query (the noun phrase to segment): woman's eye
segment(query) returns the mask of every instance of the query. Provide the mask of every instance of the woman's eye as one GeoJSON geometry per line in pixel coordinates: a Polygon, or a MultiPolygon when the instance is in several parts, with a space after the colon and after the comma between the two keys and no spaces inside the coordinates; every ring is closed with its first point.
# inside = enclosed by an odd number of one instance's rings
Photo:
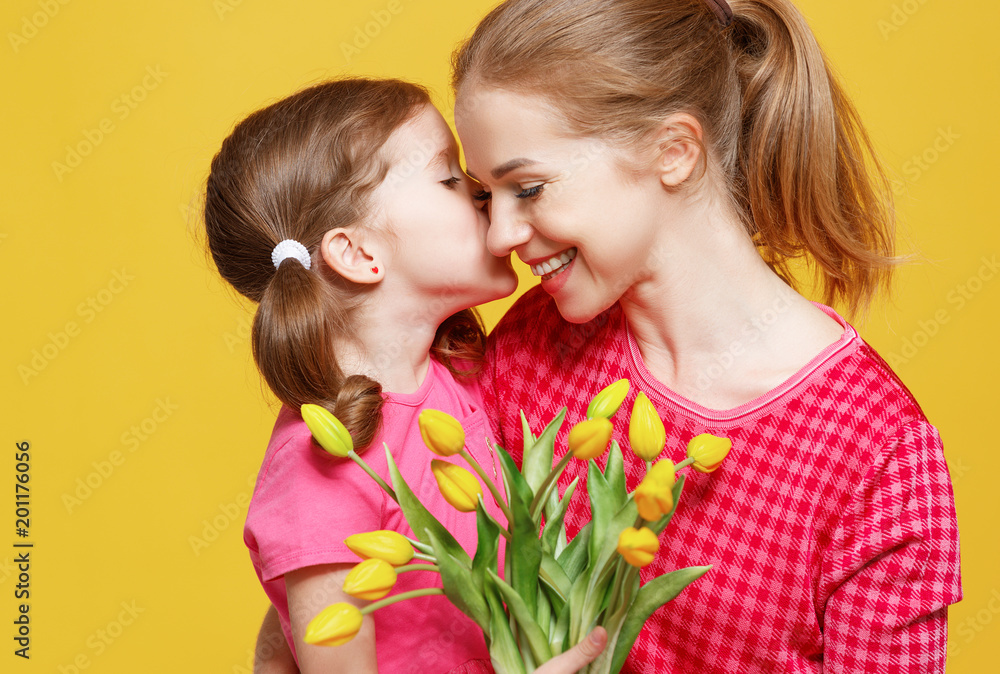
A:
{"type": "Polygon", "coordinates": [[[457,184],[461,182],[460,178],[452,176],[448,179],[440,182],[446,186],[450,188],[454,188],[457,184]]]}
{"type": "Polygon", "coordinates": [[[480,189],[473,194],[473,199],[480,202],[486,202],[490,200],[492,196],[490,192],[480,189]]]}
{"type": "Polygon", "coordinates": [[[515,196],[520,199],[525,199],[534,198],[540,195],[544,187],[544,184],[541,184],[534,187],[524,189],[515,196]]]}

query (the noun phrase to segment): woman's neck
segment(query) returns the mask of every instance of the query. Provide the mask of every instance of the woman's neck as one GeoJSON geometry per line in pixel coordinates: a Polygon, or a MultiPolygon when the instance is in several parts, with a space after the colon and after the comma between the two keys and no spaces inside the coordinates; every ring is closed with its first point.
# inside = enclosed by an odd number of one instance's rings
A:
{"type": "Polygon", "coordinates": [[[646,367],[657,379],[682,396],[711,409],[732,409],[777,387],[842,334],[842,327],[782,281],[764,262],[740,224],[706,208],[692,208],[663,230],[655,250],[672,251],[654,267],[651,276],[631,287],[620,301],[646,367]]]}

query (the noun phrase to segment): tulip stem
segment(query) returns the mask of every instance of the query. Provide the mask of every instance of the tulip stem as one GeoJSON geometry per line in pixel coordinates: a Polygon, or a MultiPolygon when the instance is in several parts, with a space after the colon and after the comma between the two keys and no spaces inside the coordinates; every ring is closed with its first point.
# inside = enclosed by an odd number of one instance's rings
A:
{"type": "Polygon", "coordinates": [[[504,500],[500,495],[493,481],[485,472],[477,460],[464,448],[460,450],[460,454],[479,475],[482,479],[491,493],[497,505],[503,513],[508,523],[512,522],[513,518],[504,500]]]}
{"type": "Polygon", "coordinates": [[[433,564],[408,564],[394,568],[397,574],[409,571],[427,571],[440,572],[440,567],[433,564]]]}
{"type": "Polygon", "coordinates": [[[347,455],[364,470],[368,473],[368,474],[393,500],[398,502],[395,492],[374,470],[370,468],[364,460],[352,449],[347,455]]]}
{"type": "Polygon", "coordinates": [[[540,486],[530,506],[529,511],[534,519],[549,497],[553,485],[568,464],[573,455],[570,451],[567,452],[549,474],[540,486]]]}
{"type": "Polygon", "coordinates": [[[368,614],[380,608],[408,599],[425,596],[438,595],[445,595],[443,588],[424,588],[403,593],[391,596],[363,607],[360,611],[363,614],[368,614]]]}
{"type": "Polygon", "coordinates": [[[690,457],[675,465],[675,472],[676,472],[695,463],[695,459],[690,457]]]}
{"type": "Polygon", "coordinates": [[[415,552],[413,556],[414,559],[418,559],[426,561],[436,562],[437,561],[435,557],[431,555],[425,554],[419,552],[415,552]]]}

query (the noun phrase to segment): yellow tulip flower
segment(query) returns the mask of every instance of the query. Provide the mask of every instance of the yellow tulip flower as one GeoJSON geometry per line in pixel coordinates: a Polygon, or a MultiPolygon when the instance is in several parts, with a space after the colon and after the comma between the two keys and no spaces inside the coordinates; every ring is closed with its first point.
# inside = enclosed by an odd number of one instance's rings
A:
{"type": "Polygon", "coordinates": [[[314,438],[328,453],[341,458],[347,457],[353,449],[353,441],[348,431],[342,422],[325,408],[315,404],[303,404],[300,409],[302,417],[314,438]]]}
{"type": "Polygon", "coordinates": [[[370,532],[355,534],[349,537],[344,541],[349,549],[363,559],[377,558],[383,560],[394,566],[406,565],[413,557],[414,551],[412,545],[403,535],[391,530],[378,530],[370,532]]]}
{"type": "Polygon", "coordinates": [[[620,535],[617,550],[625,559],[628,564],[638,568],[644,567],[651,563],[659,547],[659,542],[655,533],[651,530],[645,527],[638,529],[627,527],[620,535]]]}
{"type": "Polygon", "coordinates": [[[361,628],[363,616],[358,608],[354,605],[342,602],[329,606],[312,619],[308,625],[303,640],[309,644],[325,646],[338,646],[348,642],[354,638],[361,628]]]}
{"type": "Polygon", "coordinates": [[[426,446],[437,455],[446,457],[459,453],[465,446],[465,432],[459,421],[449,414],[433,409],[424,409],[418,417],[418,423],[422,438],[426,446]]]}
{"type": "Polygon", "coordinates": [[[442,495],[448,503],[461,512],[470,512],[475,510],[478,498],[482,493],[482,487],[473,474],[457,465],[445,461],[434,459],[431,464],[432,471],[437,481],[442,495]]]}
{"type": "Polygon", "coordinates": [[[664,449],[666,436],[664,425],[655,408],[644,393],[640,392],[636,398],[633,407],[629,425],[629,438],[632,451],[638,456],[646,461],[653,461],[664,449]]]}
{"type": "Polygon", "coordinates": [[[717,469],[728,454],[732,447],[731,441],[727,438],[718,437],[707,433],[696,436],[688,443],[687,456],[694,460],[693,469],[703,473],[710,473],[717,469]]]}
{"type": "Polygon", "coordinates": [[[587,412],[587,418],[591,419],[599,417],[609,418],[616,413],[624,401],[630,389],[630,382],[626,379],[621,379],[602,389],[594,398],[588,407],[587,412]]]}
{"type": "Polygon", "coordinates": [[[351,570],[344,581],[343,588],[344,592],[353,597],[370,601],[378,600],[386,596],[392,590],[398,576],[392,565],[381,559],[373,558],[362,561],[351,570]]]}
{"type": "Polygon", "coordinates": [[[651,522],[655,521],[672,510],[674,504],[672,490],[675,483],[675,472],[674,465],[668,458],[655,463],[635,490],[633,496],[640,516],[645,520],[651,522]]]}
{"type": "Polygon", "coordinates": [[[575,458],[586,461],[597,457],[604,453],[611,438],[613,427],[612,423],[605,417],[596,417],[577,423],[571,430],[568,437],[568,444],[569,450],[575,458]]]}

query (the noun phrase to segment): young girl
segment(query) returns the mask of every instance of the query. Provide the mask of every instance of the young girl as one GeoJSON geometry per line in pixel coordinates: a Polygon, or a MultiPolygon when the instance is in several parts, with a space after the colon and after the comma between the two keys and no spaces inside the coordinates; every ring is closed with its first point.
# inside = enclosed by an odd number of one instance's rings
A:
{"type": "MultiPolygon", "coordinates": [[[[500,445],[521,448],[520,409],[536,430],[568,403],[567,429],[584,416],[588,400],[603,386],[622,377],[647,394],[667,423],[667,456],[679,461],[690,438],[705,432],[731,438],[735,448],[714,476],[690,474],[677,513],[643,579],[692,564],[714,564],[713,571],[660,610],[645,625],[623,671],[717,674],[768,672],[944,672],[947,607],[961,598],[957,529],[952,492],[939,435],[902,382],[830,303],[858,312],[888,280],[894,262],[892,214],[887,183],[860,122],[799,11],[786,0],[508,0],[491,12],[455,56],[456,120],[471,175],[479,180],[490,209],[489,247],[499,257],[515,252],[543,280],[513,307],[493,334],[482,384],[490,417],[499,421],[500,445]],[[794,291],[793,262],[803,257],[811,263],[827,304],[811,303],[794,291]]],[[[565,520],[572,535],[590,518],[584,489],[578,489],[565,520]]],[[[643,466],[630,454],[629,489],[635,488],[643,466]]],[[[586,473],[573,465],[563,473],[562,486],[586,473]]],[[[616,416],[616,437],[627,437],[627,415],[616,416]]]]}
{"type": "MultiPolygon", "coordinates": [[[[424,406],[446,411],[464,424],[471,452],[485,465],[493,463],[484,438],[491,435],[473,376],[483,353],[484,333],[469,307],[513,293],[517,281],[508,259],[491,256],[485,247],[487,217],[471,198],[473,184],[460,168],[456,141],[424,89],[402,81],[352,79],[311,87],[253,114],[236,126],[213,161],[207,188],[205,219],[210,250],[222,277],[259,306],[253,323],[252,348],[261,374],[282,404],[248,510],[244,536],[256,573],[272,603],[294,660],[302,672],[490,672],[488,655],[481,630],[440,595],[409,600],[366,617],[361,632],[351,643],[336,648],[307,645],[302,640],[308,622],[330,603],[353,600],[341,591],[344,576],[360,560],[343,543],[350,534],[388,528],[413,536],[397,504],[351,461],[334,459],[315,444],[298,411],[303,403],[321,404],[345,422],[357,449],[372,448],[365,461],[388,480],[383,442],[389,447],[407,483],[471,555],[476,551],[475,515],[455,511],[439,494],[416,420],[424,406]]],[[[426,572],[402,573],[393,592],[441,585],[440,576],[426,572]]],[[[568,671],[594,657],[579,648],[548,671],[568,671]]],[[[494,504],[486,503],[493,516],[502,517],[494,504]]]]}

